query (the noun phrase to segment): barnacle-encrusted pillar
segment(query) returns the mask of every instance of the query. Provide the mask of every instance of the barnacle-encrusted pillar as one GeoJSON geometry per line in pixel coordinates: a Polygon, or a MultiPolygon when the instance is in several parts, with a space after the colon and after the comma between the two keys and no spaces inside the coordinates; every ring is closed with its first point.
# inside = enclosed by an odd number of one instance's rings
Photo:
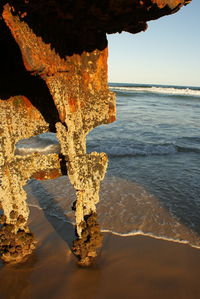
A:
{"type": "Polygon", "coordinates": [[[86,153],[86,136],[90,130],[103,123],[108,123],[115,120],[115,102],[113,94],[108,90],[107,83],[107,49],[102,51],[96,50],[91,53],[84,53],[81,55],[75,55],[68,60],[72,66],[66,74],[58,73],[53,76],[46,78],[46,82],[58,108],[61,122],[56,124],[58,140],[60,141],[62,154],[66,157],[69,179],[77,191],[76,212],[76,218],[77,232],[80,238],[85,217],[96,211],[96,204],[98,201],[99,188],[100,182],[104,177],[107,165],[107,156],[103,153],[86,153]]]}
{"type": "MultiPolygon", "coordinates": [[[[74,250],[80,258],[80,263],[85,265],[90,263],[90,261],[96,254],[96,247],[99,247],[101,243],[101,235],[95,231],[95,240],[91,241],[93,232],[88,223],[87,219],[96,213],[96,205],[99,200],[99,194],[100,182],[104,177],[107,166],[107,157],[105,153],[98,153],[94,152],[89,154],[86,153],[86,136],[90,130],[103,123],[108,123],[115,120],[115,100],[113,94],[109,92],[107,85],[107,49],[102,51],[96,50],[91,53],[85,53],[71,57],[68,60],[72,66],[66,74],[58,73],[53,76],[46,78],[46,82],[58,108],[61,122],[56,124],[57,132],[57,136],[61,145],[61,151],[66,159],[69,179],[77,191],[76,194],[75,213],[76,217],[76,229],[80,242],[75,243],[74,250]],[[84,252],[80,248],[87,247],[84,252]],[[83,246],[83,237],[86,239],[83,246]],[[77,251],[77,245],[80,250],[77,251]]],[[[95,228],[99,227],[96,222],[95,228]]]]}
{"type": "Polygon", "coordinates": [[[59,169],[59,160],[57,154],[52,154],[44,156],[37,154],[22,156],[15,155],[15,144],[21,139],[30,137],[48,130],[48,125],[40,114],[24,96],[16,96],[4,101],[0,100],[0,186],[0,202],[3,213],[1,217],[0,234],[0,257],[5,261],[19,261],[32,252],[35,246],[35,242],[33,236],[29,231],[27,224],[29,214],[29,210],[26,201],[26,194],[23,188],[29,178],[33,176],[39,171],[45,171],[49,172],[55,168],[59,169]]]}

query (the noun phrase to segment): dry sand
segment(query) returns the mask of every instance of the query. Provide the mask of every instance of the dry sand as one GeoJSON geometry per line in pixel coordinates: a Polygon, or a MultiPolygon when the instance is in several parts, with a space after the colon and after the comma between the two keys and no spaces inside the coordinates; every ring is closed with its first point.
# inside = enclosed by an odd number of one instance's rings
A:
{"type": "Polygon", "coordinates": [[[6,265],[0,264],[0,299],[27,299],[32,298],[43,299],[47,298],[70,299],[90,299],[122,298],[127,299],[131,298],[140,299],[195,299],[200,298],[200,285],[199,281],[200,267],[200,250],[185,245],[162,240],[158,240],[150,237],[144,236],[121,237],[108,233],[104,234],[104,245],[94,266],[85,269],[79,268],[76,264],[76,260],[69,250],[69,245],[73,238],[73,229],[71,225],[61,222],[55,218],[46,218],[42,211],[35,208],[31,208],[30,227],[39,243],[34,253],[30,256],[26,262],[16,265],[6,265]]]}

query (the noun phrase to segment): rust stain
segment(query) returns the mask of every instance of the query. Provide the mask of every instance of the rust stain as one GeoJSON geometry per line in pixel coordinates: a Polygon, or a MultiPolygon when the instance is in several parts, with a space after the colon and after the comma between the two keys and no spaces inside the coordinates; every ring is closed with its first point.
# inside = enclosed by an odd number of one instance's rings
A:
{"type": "Polygon", "coordinates": [[[48,170],[48,169],[45,171],[41,171],[35,172],[32,176],[32,178],[39,180],[44,180],[53,179],[57,178],[61,176],[61,174],[60,170],[56,169],[48,170]]]}
{"type": "Polygon", "coordinates": [[[71,96],[69,99],[68,97],[68,102],[70,110],[71,114],[72,113],[76,112],[78,108],[77,105],[77,98],[73,97],[73,99],[71,96]]]}
{"type": "Polygon", "coordinates": [[[67,62],[63,59],[51,49],[50,44],[44,43],[41,37],[37,37],[24,21],[20,21],[19,16],[13,16],[11,12],[11,8],[9,4],[5,4],[2,15],[5,22],[10,29],[13,36],[19,45],[21,49],[23,61],[26,69],[34,74],[39,74],[44,77],[52,75],[58,72],[68,72],[68,66],[67,62]]]}
{"type": "Polygon", "coordinates": [[[28,109],[33,109],[33,106],[27,97],[23,96],[21,96],[21,98],[28,109]]]}
{"type": "MultiPolygon", "coordinates": [[[[22,95],[18,96],[12,97],[7,100],[7,104],[14,106],[17,112],[18,111],[23,113],[27,113],[29,116],[31,122],[31,119],[36,119],[41,120],[43,119],[41,114],[40,113],[32,104],[28,98],[22,95]]],[[[0,100],[0,104],[5,102],[0,100]]],[[[9,116],[6,118],[9,119],[9,116]]]]}
{"type": "Polygon", "coordinates": [[[112,123],[112,122],[116,121],[116,108],[111,102],[109,105],[109,113],[108,111],[109,116],[108,123],[112,123]]]}
{"type": "Polygon", "coordinates": [[[190,2],[191,0],[190,1],[180,0],[151,0],[153,4],[154,3],[158,5],[157,6],[161,9],[165,7],[166,6],[167,6],[171,9],[173,9],[177,7],[178,5],[179,7],[184,5],[190,2]]]}
{"type": "Polygon", "coordinates": [[[90,81],[90,73],[86,71],[83,71],[82,76],[84,89],[87,89],[90,81]]]}

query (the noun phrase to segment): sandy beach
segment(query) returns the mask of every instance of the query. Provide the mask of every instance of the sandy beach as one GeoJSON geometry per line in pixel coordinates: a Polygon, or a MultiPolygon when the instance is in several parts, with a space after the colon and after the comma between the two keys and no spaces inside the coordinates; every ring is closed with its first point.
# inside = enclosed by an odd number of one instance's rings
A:
{"type": "Polygon", "coordinates": [[[0,264],[0,299],[15,298],[25,299],[30,298],[63,298],[76,299],[83,298],[88,299],[99,298],[130,298],[145,299],[158,298],[191,299],[199,298],[200,294],[199,280],[200,266],[200,250],[191,247],[187,245],[156,239],[145,236],[122,237],[108,233],[104,233],[104,244],[94,265],[90,268],[79,268],[76,264],[76,259],[71,253],[69,247],[73,238],[73,228],[70,224],[59,222],[55,217],[50,217],[46,218],[42,211],[32,207],[30,218],[30,227],[38,242],[37,248],[26,262],[16,265],[6,265],[0,264]]]}

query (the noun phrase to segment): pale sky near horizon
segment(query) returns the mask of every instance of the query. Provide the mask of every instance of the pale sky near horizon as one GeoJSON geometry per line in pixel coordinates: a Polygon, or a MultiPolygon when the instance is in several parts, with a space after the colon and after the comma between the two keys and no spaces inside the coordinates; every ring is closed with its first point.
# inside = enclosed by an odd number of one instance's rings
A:
{"type": "Polygon", "coordinates": [[[193,0],[190,4],[184,7],[178,12],[172,15],[163,17],[157,20],[149,22],[147,31],[136,34],[125,33],[108,35],[109,55],[108,65],[109,71],[109,82],[134,83],[157,84],[183,85],[190,86],[200,86],[200,0],[193,0]]]}

